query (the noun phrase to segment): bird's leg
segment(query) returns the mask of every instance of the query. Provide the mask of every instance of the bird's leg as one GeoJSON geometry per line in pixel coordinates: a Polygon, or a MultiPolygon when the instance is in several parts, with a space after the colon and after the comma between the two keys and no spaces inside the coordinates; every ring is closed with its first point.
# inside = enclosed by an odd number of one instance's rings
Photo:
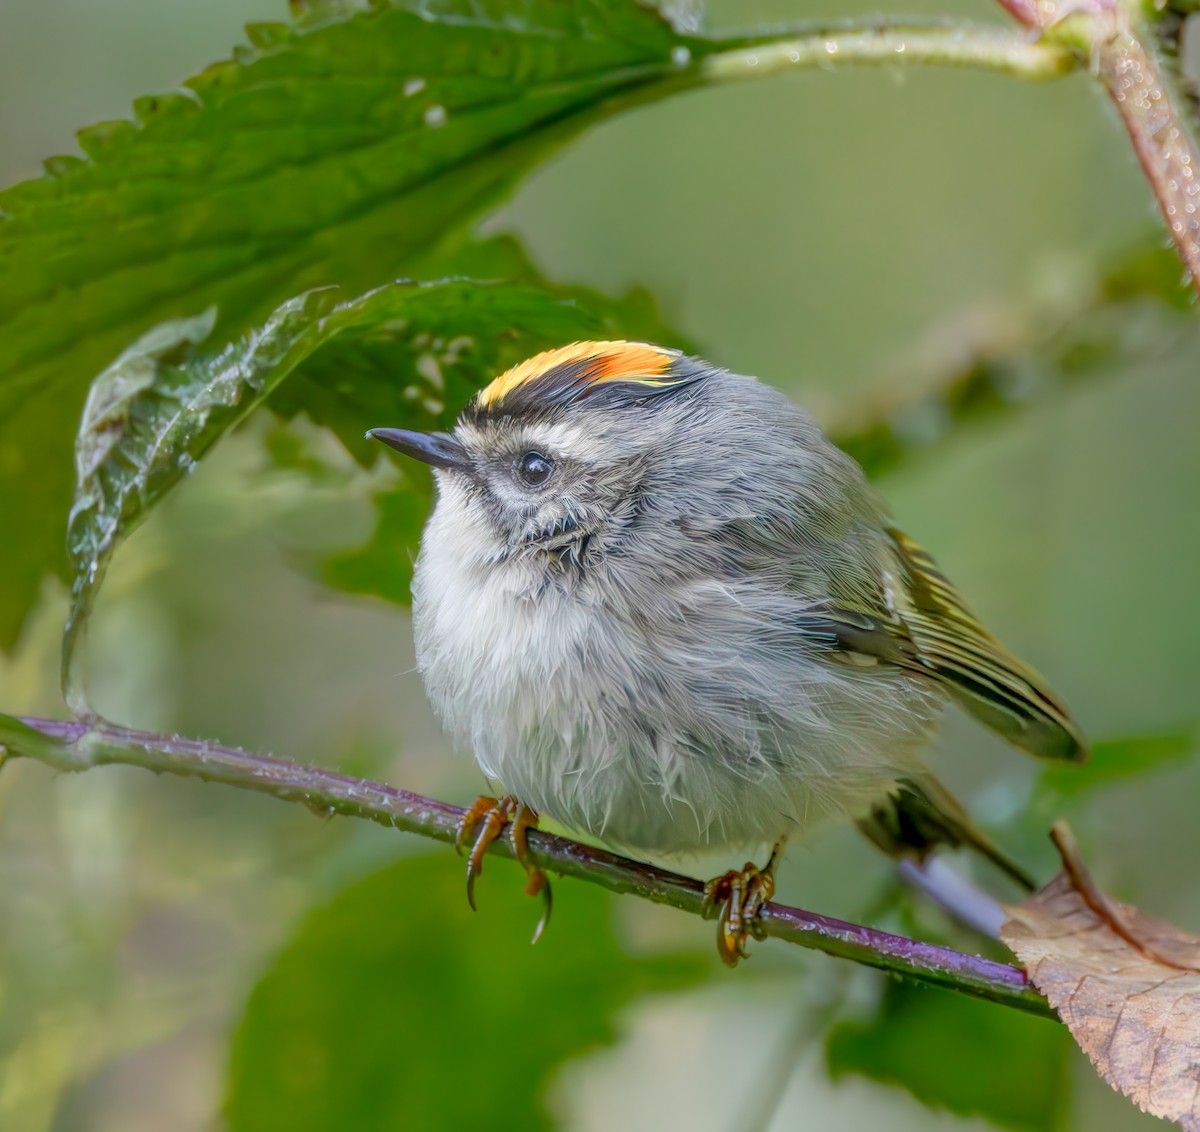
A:
{"type": "Polygon", "coordinates": [[[527,878],[525,891],[529,896],[543,895],[543,912],[533,936],[534,943],[539,938],[549,919],[552,904],[551,889],[545,873],[532,862],[528,845],[528,830],[537,828],[538,816],[533,809],[509,795],[499,799],[488,796],[479,796],[462,818],[457,828],[456,847],[461,852],[467,843],[471,842],[467,870],[467,896],[471,909],[475,909],[474,888],[476,879],[482,872],[484,855],[491,844],[501,836],[506,826],[511,825],[510,835],[515,857],[525,870],[527,878]]]}
{"type": "Polygon", "coordinates": [[[461,854],[467,843],[471,842],[467,871],[467,899],[472,910],[476,910],[474,895],[475,878],[482,873],[483,856],[487,849],[500,835],[504,826],[508,821],[514,799],[507,797],[502,800],[489,796],[479,796],[463,816],[458,825],[456,833],[456,850],[461,854]]]}
{"type": "Polygon", "coordinates": [[[534,932],[531,942],[536,943],[548,923],[552,909],[552,890],[546,874],[534,864],[529,854],[527,834],[529,830],[538,828],[538,813],[523,803],[518,805],[512,824],[511,838],[516,858],[525,870],[527,879],[524,892],[531,897],[541,894],[543,902],[543,911],[534,932]]]}
{"type": "Polygon", "coordinates": [[[742,870],[732,870],[708,882],[704,892],[704,917],[717,919],[717,946],[721,959],[730,967],[736,966],[739,959],[748,957],[747,942],[749,937],[764,939],[764,931],[759,917],[763,906],[771,899],[775,890],[774,873],[788,839],[784,836],[775,845],[765,866],[760,869],[749,861],[742,870]]]}

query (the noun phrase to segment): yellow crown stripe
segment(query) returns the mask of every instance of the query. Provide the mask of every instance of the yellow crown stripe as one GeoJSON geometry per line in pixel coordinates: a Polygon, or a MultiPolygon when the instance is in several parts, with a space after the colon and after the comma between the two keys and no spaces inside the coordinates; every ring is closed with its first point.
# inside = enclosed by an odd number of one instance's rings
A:
{"type": "Polygon", "coordinates": [[[542,352],[514,366],[494,380],[477,394],[476,403],[481,408],[495,407],[514,391],[561,365],[590,360],[592,367],[587,379],[589,384],[628,381],[659,387],[670,384],[670,380],[653,380],[666,371],[679,354],[647,343],[624,341],[591,341],[575,343],[542,352]]]}

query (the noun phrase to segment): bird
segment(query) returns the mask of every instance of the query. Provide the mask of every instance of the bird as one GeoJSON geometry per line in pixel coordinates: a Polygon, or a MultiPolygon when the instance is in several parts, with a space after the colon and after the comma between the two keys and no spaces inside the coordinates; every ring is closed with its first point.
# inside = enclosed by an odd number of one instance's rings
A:
{"type": "Polygon", "coordinates": [[[1079,762],[1089,754],[1081,730],[1042,677],[995,640],[923,547],[898,529],[859,465],[830,441],[807,412],[770,385],[664,346],[638,341],[582,341],[543,351],[503,372],[475,394],[449,433],[374,427],[366,435],[433,468],[438,496],[421,538],[412,584],[416,661],[430,702],[456,746],[472,755],[497,794],[480,796],[459,826],[460,847],[471,844],[466,883],[471,904],[485,849],[507,829],[528,876],[527,891],[549,900],[549,884],[529,855],[528,832],[544,816],[629,855],[660,860],[717,850],[729,854],[773,847],[765,865],[731,869],[705,886],[705,911],[716,920],[720,958],[734,966],[757,936],[784,844],[832,821],[853,821],[886,852],[923,858],[941,844],[975,848],[1026,888],[1033,880],[989,839],[924,764],[941,714],[951,700],[1016,747],[1041,758],[1079,762]]]}

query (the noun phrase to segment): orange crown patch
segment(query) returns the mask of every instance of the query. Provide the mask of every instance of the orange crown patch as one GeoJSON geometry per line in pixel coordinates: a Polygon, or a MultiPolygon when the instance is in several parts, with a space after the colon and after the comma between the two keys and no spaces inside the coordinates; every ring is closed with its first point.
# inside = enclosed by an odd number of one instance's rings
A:
{"type": "Polygon", "coordinates": [[[542,352],[514,366],[494,380],[477,394],[474,405],[485,411],[499,407],[506,398],[564,366],[579,366],[574,383],[580,390],[612,382],[629,382],[653,388],[663,388],[677,383],[678,379],[666,374],[672,363],[680,356],[678,352],[643,342],[617,341],[585,341],[542,352]]]}

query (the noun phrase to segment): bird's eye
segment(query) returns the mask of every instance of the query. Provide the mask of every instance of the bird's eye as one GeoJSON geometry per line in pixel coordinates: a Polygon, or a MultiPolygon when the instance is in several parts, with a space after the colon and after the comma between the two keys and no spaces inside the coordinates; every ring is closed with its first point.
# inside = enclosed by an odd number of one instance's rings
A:
{"type": "Polygon", "coordinates": [[[544,484],[554,471],[554,463],[547,457],[535,451],[530,451],[521,456],[517,463],[518,474],[525,484],[532,487],[538,487],[544,484]]]}

